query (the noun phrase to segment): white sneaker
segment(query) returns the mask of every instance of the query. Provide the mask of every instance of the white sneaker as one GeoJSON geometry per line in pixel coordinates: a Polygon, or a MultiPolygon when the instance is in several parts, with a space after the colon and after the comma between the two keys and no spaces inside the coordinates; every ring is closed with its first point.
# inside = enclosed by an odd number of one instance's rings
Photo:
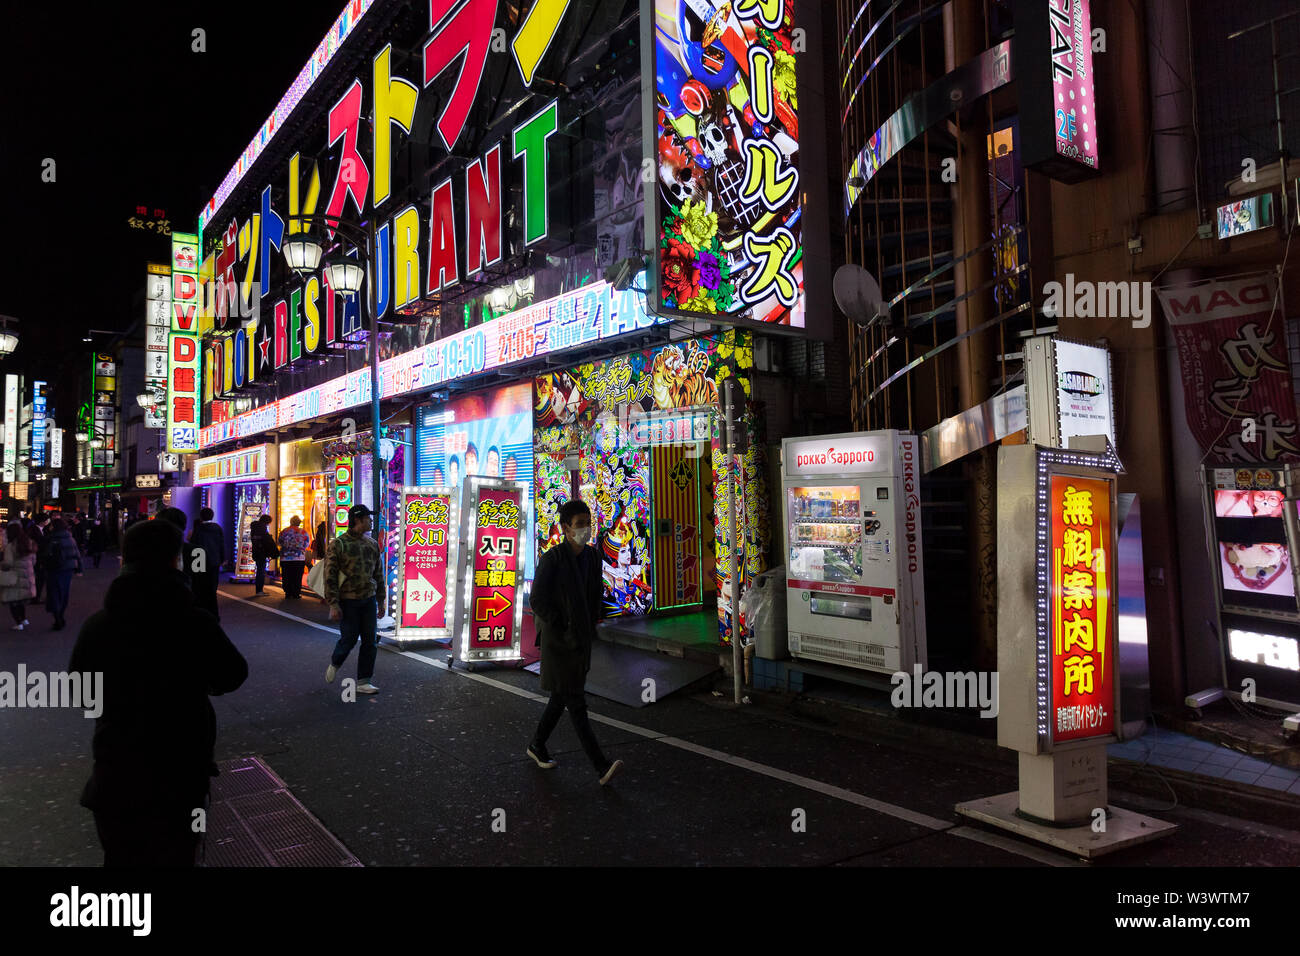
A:
{"type": "Polygon", "coordinates": [[[331,663],[327,668],[325,676],[327,683],[332,683],[334,680],[338,669],[331,663]]]}
{"type": "Polygon", "coordinates": [[[11,626],[11,630],[20,631],[24,631],[29,621],[24,621],[11,626]]]}
{"type": "Polygon", "coordinates": [[[356,685],[356,692],[362,694],[375,694],[379,692],[379,688],[368,681],[356,685]]]}

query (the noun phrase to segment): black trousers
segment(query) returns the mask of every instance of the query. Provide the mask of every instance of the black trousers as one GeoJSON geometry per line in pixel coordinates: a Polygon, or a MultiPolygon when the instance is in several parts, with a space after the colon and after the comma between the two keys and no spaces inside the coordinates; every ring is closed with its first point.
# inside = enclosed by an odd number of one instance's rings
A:
{"type": "Polygon", "coordinates": [[[569,711],[570,717],[583,749],[597,771],[603,773],[609,764],[597,741],[589,721],[585,696],[582,692],[570,694],[553,691],[537,728],[534,742],[544,745],[558,723],[565,709],[569,711]]]}
{"type": "Polygon", "coordinates": [[[207,572],[193,572],[191,576],[191,588],[195,598],[195,605],[209,611],[219,618],[219,613],[217,601],[218,574],[214,571],[207,572]]]}
{"type": "Polygon", "coordinates": [[[305,561],[287,561],[281,560],[280,567],[285,596],[289,598],[297,598],[301,596],[303,574],[305,565],[305,561]]]}
{"type": "Polygon", "coordinates": [[[255,559],[256,566],[255,583],[255,593],[263,593],[267,570],[268,559],[265,558],[255,559]]]}
{"type": "Polygon", "coordinates": [[[193,809],[185,808],[151,815],[139,815],[96,812],[94,816],[97,830],[104,853],[104,867],[163,868],[194,867],[201,859],[203,833],[193,832],[193,809]]]}

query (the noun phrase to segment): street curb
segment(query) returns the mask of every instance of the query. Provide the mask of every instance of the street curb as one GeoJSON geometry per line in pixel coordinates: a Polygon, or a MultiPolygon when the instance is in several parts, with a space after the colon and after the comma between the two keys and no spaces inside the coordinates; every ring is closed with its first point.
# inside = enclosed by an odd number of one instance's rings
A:
{"type": "MultiPolygon", "coordinates": [[[[873,742],[914,745],[933,755],[939,754],[973,766],[996,764],[1014,775],[1018,759],[1014,753],[985,738],[897,718],[814,697],[745,688],[745,694],[769,716],[815,726],[873,742]]],[[[1178,806],[1213,811],[1295,831],[1300,815],[1300,796],[1219,778],[1215,778],[1109,756],[1111,791],[1128,791],[1146,797],[1170,799],[1171,790],[1178,806]]]]}

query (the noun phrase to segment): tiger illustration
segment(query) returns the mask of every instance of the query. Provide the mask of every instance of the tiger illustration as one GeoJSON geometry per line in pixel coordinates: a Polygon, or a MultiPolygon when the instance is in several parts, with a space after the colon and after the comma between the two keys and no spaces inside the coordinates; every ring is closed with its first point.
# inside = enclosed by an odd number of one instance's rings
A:
{"type": "Polygon", "coordinates": [[[714,405],[718,403],[718,389],[708,376],[709,366],[708,355],[692,342],[689,354],[684,356],[679,345],[666,346],[655,356],[652,367],[652,392],[657,409],[666,409],[705,405],[714,405]]]}

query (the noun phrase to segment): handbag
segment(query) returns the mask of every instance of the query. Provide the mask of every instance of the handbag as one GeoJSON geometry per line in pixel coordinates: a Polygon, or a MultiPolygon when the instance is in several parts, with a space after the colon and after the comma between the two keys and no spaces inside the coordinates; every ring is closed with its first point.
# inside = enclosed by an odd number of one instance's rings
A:
{"type": "Polygon", "coordinates": [[[318,594],[323,596],[325,592],[325,571],[326,561],[322,560],[318,560],[313,565],[306,577],[306,584],[309,589],[318,594]]]}

